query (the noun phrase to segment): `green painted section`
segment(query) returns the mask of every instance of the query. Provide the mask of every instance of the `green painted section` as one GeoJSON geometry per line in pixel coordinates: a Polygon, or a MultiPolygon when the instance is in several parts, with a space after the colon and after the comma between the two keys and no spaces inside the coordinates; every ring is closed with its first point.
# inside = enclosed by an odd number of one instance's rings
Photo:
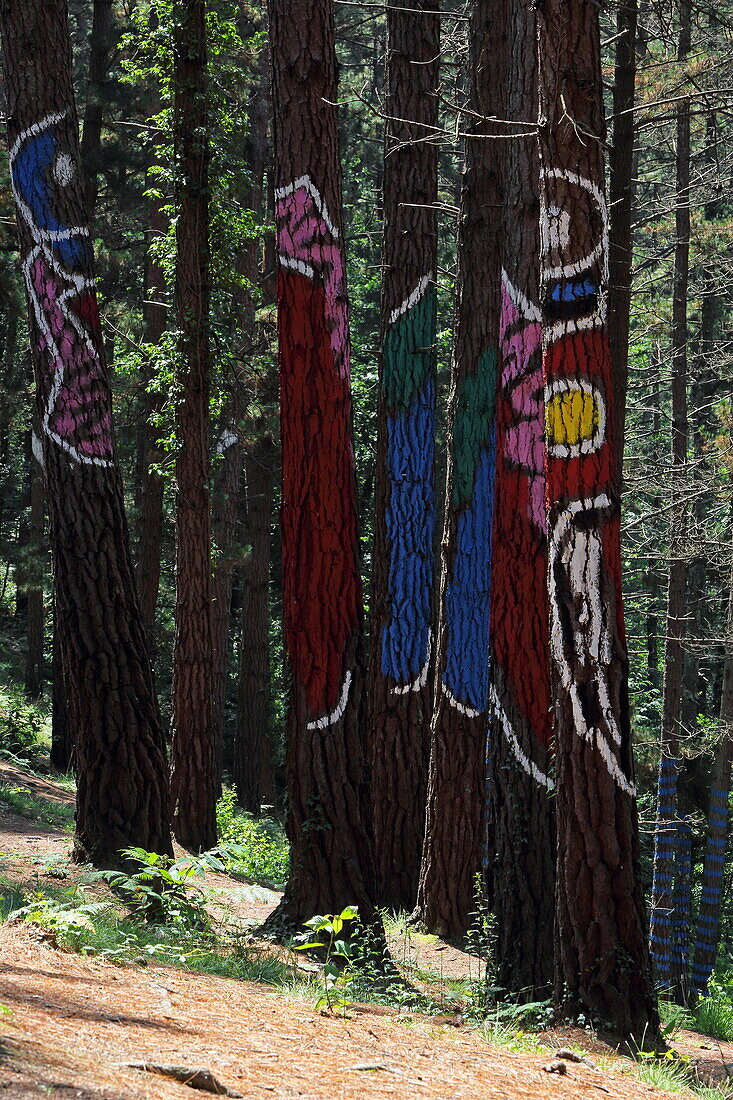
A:
{"type": "Polygon", "coordinates": [[[468,504],[472,499],[476,470],[484,448],[488,446],[495,415],[498,361],[497,349],[493,348],[484,352],[480,357],[477,372],[464,378],[457,399],[454,416],[453,439],[453,482],[451,500],[452,505],[455,509],[468,504]]]}
{"type": "Polygon", "coordinates": [[[437,296],[434,289],[430,289],[414,306],[401,316],[387,331],[384,342],[383,388],[387,407],[393,411],[407,409],[434,368],[435,358],[434,347],[437,323],[437,296]]]}

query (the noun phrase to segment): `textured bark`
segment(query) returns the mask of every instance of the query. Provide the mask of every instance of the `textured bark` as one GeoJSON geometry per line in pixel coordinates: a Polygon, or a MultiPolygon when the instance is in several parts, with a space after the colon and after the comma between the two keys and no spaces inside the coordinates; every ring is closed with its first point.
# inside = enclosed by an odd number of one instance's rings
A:
{"type": "Polygon", "coordinates": [[[625,397],[627,387],[633,245],[632,213],[635,189],[634,182],[634,114],[636,63],[636,39],[638,0],[620,0],[617,13],[615,72],[613,88],[613,112],[614,116],[611,147],[609,153],[609,260],[608,325],[614,376],[616,419],[616,433],[615,446],[619,480],[622,476],[625,435],[625,397]]]}
{"type": "Polygon", "coordinates": [[[74,744],[72,731],[69,725],[59,631],[57,626],[58,618],[54,587],[54,602],[52,660],[52,722],[50,760],[53,766],[64,774],[72,769],[74,755],[74,744]]]}
{"type": "Polygon", "coordinates": [[[299,925],[315,913],[337,913],[348,903],[359,905],[362,922],[374,922],[374,875],[363,720],[362,592],[359,565],[349,371],[350,353],[336,106],[337,80],[331,0],[303,0],[297,7],[283,0],[269,0],[273,86],[277,242],[279,255],[278,310],[281,392],[283,579],[284,631],[292,680],[292,696],[287,725],[288,836],[291,842],[291,872],[278,916],[299,925]]]}
{"type": "Polygon", "coordinates": [[[113,0],[94,0],[92,26],[89,41],[89,62],[87,98],[84,111],[80,149],[86,182],[88,219],[93,220],[98,190],[98,175],[100,168],[101,138],[106,98],[106,81],[109,69],[114,23],[113,0]]]}
{"type": "Polygon", "coordinates": [[[273,803],[272,784],[263,782],[268,770],[267,760],[271,753],[269,734],[270,717],[269,708],[270,671],[269,664],[269,591],[271,545],[271,527],[275,473],[278,451],[271,439],[266,434],[248,447],[245,458],[247,540],[252,548],[243,572],[238,713],[234,760],[234,781],[239,803],[252,813],[259,813],[263,802],[273,803]]]}
{"type": "Polygon", "coordinates": [[[33,699],[43,694],[44,672],[44,599],[43,576],[44,534],[44,479],[42,463],[42,445],[39,438],[34,434],[30,470],[30,489],[29,548],[31,555],[28,571],[28,600],[26,630],[27,645],[24,681],[25,694],[33,699]]]}
{"type": "Polygon", "coordinates": [[[179,0],[174,7],[174,141],[178,168],[177,223],[176,305],[181,338],[177,383],[181,391],[177,423],[179,448],[176,461],[176,630],[173,655],[171,804],[174,833],[183,846],[200,852],[216,844],[216,780],[212,712],[211,531],[209,491],[209,255],[207,84],[205,0],[179,0]]]}
{"type": "Polygon", "coordinates": [[[134,583],[120,476],[115,456],[109,388],[92,272],[71,74],[71,56],[64,0],[31,0],[19,6],[5,0],[0,6],[8,109],[8,133],[21,255],[28,297],[39,416],[43,438],[60,641],[70,725],[74,732],[77,791],[75,855],[98,865],[118,864],[120,848],[133,845],[170,854],[163,736],[134,583]]]}
{"type": "Polygon", "coordinates": [[[482,870],[482,823],[485,800],[485,759],[489,701],[489,631],[495,432],[494,423],[500,302],[501,158],[502,142],[489,140],[495,131],[489,118],[502,117],[501,70],[506,31],[503,6],[479,0],[471,8],[471,111],[461,198],[456,340],[451,384],[449,469],[442,551],[441,609],[438,636],[438,671],[431,746],[426,825],[416,911],[416,917],[431,931],[457,938],[469,929],[476,906],[476,881],[482,870]]]}
{"type": "Polygon", "coordinates": [[[733,759],[733,570],[731,576],[726,632],[725,654],[720,716],[722,730],[716,750],[711,774],[706,843],[691,981],[692,987],[699,992],[704,993],[715,965],[718,947],[723,896],[725,860],[729,826],[729,804],[731,781],[731,763],[733,759]]]}
{"type": "Polygon", "coordinates": [[[620,511],[616,480],[614,393],[606,314],[608,222],[604,194],[603,143],[605,139],[597,5],[591,0],[548,0],[538,9],[541,233],[540,238],[548,521],[551,652],[556,746],[557,870],[556,875],[555,992],[558,1003],[570,1012],[582,1010],[639,1042],[654,1042],[659,1034],[650,974],[644,904],[638,865],[638,830],[628,709],[628,667],[621,594],[619,530],[620,511]]]}
{"type": "MultiPolygon", "coordinates": [[[[682,976],[673,961],[671,951],[672,898],[677,832],[677,777],[679,768],[684,666],[684,643],[687,613],[686,598],[688,520],[687,505],[682,499],[687,461],[688,437],[687,384],[687,307],[690,237],[690,100],[685,96],[677,108],[675,246],[672,307],[672,358],[671,491],[677,502],[671,515],[669,576],[667,604],[665,668],[663,684],[662,716],[650,936],[657,980],[664,986],[669,986],[677,999],[682,1000],[682,976]]],[[[686,0],[682,0],[678,59],[684,61],[690,49],[691,15],[686,0]]]]}
{"type": "Polygon", "coordinates": [[[387,4],[387,44],[385,84],[384,238],[382,252],[381,352],[375,484],[376,501],[370,671],[370,745],[375,843],[380,904],[396,910],[413,909],[416,898],[424,829],[431,718],[435,504],[434,459],[436,373],[436,311],[438,146],[437,142],[440,23],[438,0],[418,0],[409,13],[395,0],[387,4]]]}
{"type": "Polygon", "coordinates": [[[553,731],[550,698],[549,610],[547,588],[547,525],[544,495],[544,400],[539,282],[539,165],[536,140],[531,131],[537,103],[536,24],[534,8],[519,0],[510,4],[509,65],[507,80],[507,114],[518,134],[527,133],[506,143],[505,226],[503,246],[502,309],[499,342],[499,380],[491,610],[492,718],[489,763],[489,844],[491,904],[497,919],[498,984],[536,1000],[548,994],[553,972],[554,870],[555,852],[552,753],[553,731]]]}

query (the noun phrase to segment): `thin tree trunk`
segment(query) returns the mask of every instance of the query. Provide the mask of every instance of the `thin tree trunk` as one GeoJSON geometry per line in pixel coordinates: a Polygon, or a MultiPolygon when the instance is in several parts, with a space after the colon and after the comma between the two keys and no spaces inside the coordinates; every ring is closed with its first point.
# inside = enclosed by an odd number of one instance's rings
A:
{"type": "Polygon", "coordinates": [[[550,703],[549,609],[547,587],[547,526],[544,495],[544,400],[539,282],[539,165],[536,140],[531,130],[537,111],[536,19],[534,9],[521,1],[511,5],[507,115],[519,135],[507,144],[505,229],[503,246],[502,309],[499,343],[500,374],[497,407],[497,446],[491,605],[492,717],[490,748],[489,846],[491,904],[497,920],[497,980],[501,986],[534,999],[546,996],[552,983],[555,845],[552,758],[553,729],[550,703]]]}
{"type": "Polygon", "coordinates": [[[439,0],[417,0],[408,14],[399,0],[388,0],[385,109],[384,218],[380,383],[377,436],[376,499],[370,669],[370,744],[374,825],[380,904],[395,910],[412,910],[416,899],[424,828],[431,717],[435,506],[434,459],[436,378],[436,311],[438,146],[437,142],[440,17],[439,0]]]}
{"type": "Polygon", "coordinates": [[[252,549],[244,568],[242,602],[238,718],[234,762],[234,780],[239,803],[252,813],[260,813],[262,801],[273,801],[272,783],[264,784],[263,761],[271,748],[269,736],[270,717],[269,698],[269,588],[273,497],[277,448],[266,434],[246,449],[245,462],[247,536],[252,549]]]}
{"type": "Polygon", "coordinates": [[[720,710],[721,734],[716,748],[711,777],[707,829],[707,834],[692,972],[692,986],[697,992],[704,993],[715,965],[718,949],[723,898],[724,871],[729,823],[729,804],[731,781],[731,763],[733,759],[733,569],[731,574],[726,634],[722,697],[720,710]]]}
{"type": "Polygon", "coordinates": [[[43,562],[45,554],[44,535],[44,520],[45,516],[43,458],[42,443],[33,431],[30,476],[30,494],[29,549],[31,555],[28,572],[28,601],[26,631],[27,645],[24,684],[26,696],[36,699],[43,694],[44,674],[44,629],[45,621],[43,575],[43,562]]]}
{"type": "Polygon", "coordinates": [[[115,455],[110,395],[97,305],[80,164],[66,5],[62,0],[27,0],[22,6],[3,0],[0,6],[7,97],[11,179],[16,203],[20,249],[28,299],[40,423],[42,427],[60,640],[70,725],[74,733],[77,780],[75,856],[102,866],[120,863],[120,850],[132,845],[164,853],[172,852],[168,825],[164,741],[134,582],[121,480],[115,455]]]}
{"type": "Polygon", "coordinates": [[[98,191],[98,175],[100,168],[101,138],[105,106],[107,98],[106,83],[109,67],[114,25],[113,0],[94,0],[92,26],[89,41],[89,64],[87,97],[84,111],[80,149],[86,184],[88,219],[93,221],[98,191]]]}
{"type": "Polygon", "coordinates": [[[292,680],[287,753],[288,815],[287,830],[291,845],[291,869],[285,894],[277,915],[298,926],[315,913],[338,913],[346,904],[358,904],[363,923],[375,922],[375,885],[363,721],[362,593],[359,563],[354,456],[351,427],[350,350],[337,120],[337,80],[332,0],[303,0],[297,7],[284,0],[269,0],[273,86],[277,242],[279,256],[278,309],[281,392],[283,577],[284,631],[292,680]]]}
{"type": "Polygon", "coordinates": [[[538,8],[541,232],[541,273],[546,440],[551,652],[556,749],[557,856],[555,954],[555,993],[558,1004],[575,1013],[580,1009],[640,1043],[658,1039],[658,1021],[650,974],[644,902],[638,867],[639,841],[628,708],[628,665],[622,604],[613,375],[606,317],[608,222],[604,192],[603,144],[605,140],[598,9],[593,0],[547,0],[538,8]]]}
{"type": "Polygon", "coordinates": [[[182,396],[178,410],[179,449],[176,461],[176,626],[173,657],[171,808],[175,836],[186,848],[201,851],[216,844],[216,780],[212,712],[211,530],[209,488],[209,251],[206,14],[206,0],[181,0],[174,4],[174,139],[179,172],[176,286],[176,304],[181,337],[178,381],[182,396]]]}
{"type": "Polygon", "coordinates": [[[438,673],[432,730],[426,825],[415,917],[431,931],[456,938],[468,931],[477,905],[476,888],[482,869],[483,813],[485,802],[485,758],[489,703],[489,648],[492,514],[495,461],[495,403],[500,304],[501,174],[501,142],[489,140],[494,131],[490,117],[502,117],[502,63],[506,32],[504,7],[484,0],[475,0],[471,9],[470,39],[471,112],[461,196],[456,338],[451,388],[449,469],[442,551],[441,609],[438,636],[438,673]]]}
{"type": "MultiPolygon", "coordinates": [[[[670,943],[675,854],[677,787],[684,665],[684,641],[686,630],[686,593],[688,521],[687,506],[681,498],[686,475],[688,440],[687,382],[687,305],[690,237],[690,101],[686,96],[677,108],[675,247],[672,308],[672,482],[671,493],[679,500],[671,518],[669,577],[667,607],[665,669],[663,685],[662,717],[650,937],[657,978],[663,986],[670,986],[676,998],[681,996],[681,974],[672,964],[670,943]]],[[[690,50],[691,16],[687,0],[681,0],[681,18],[678,59],[683,62],[690,50]]]]}

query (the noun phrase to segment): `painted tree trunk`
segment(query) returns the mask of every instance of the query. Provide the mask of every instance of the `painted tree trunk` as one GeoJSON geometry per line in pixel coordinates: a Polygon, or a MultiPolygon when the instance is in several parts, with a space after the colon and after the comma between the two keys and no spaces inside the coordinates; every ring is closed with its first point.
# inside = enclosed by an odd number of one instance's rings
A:
{"type": "Polygon", "coordinates": [[[275,143],[275,200],[279,263],[278,296],[279,363],[281,386],[283,603],[285,640],[292,682],[287,735],[288,834],[291,844],[291,872],[277,918],[299,925],[315,913],[335,913],[349,903],[359,905],[362,922],[373,922],[375,886],[363,722],[362,596],[358,542],[354,456],[351,425],[350,346],[336,105],[337,80],[332,3],[328,0],[304,0],[296,7],[285,0],[269,0],[275,143]]]}
{"type": "MultiPolygon", "coordinates": [[[[677,108],[675,245],[672,309],[672,495],[677,498],[670,525],[670,558],[667,609],[665,667],[663,686],[662,716],[650,936],[657,980],[661,985],[671,987],[675,998],[681,999],[681,975],[673,963],[670,939],[673,913],[672,890],[677,832],[677,781],[684,668],[684,642],[687,612],[686,591],[688,526],[687,505],[683,499],[688,443],[687,382],[687,305],[690,239],[690,100],[685,96],[677,108]]],[[[690,10],[686,0],[682,0],[678,59],[683,61],[690,49],[690,10]]]]}
{"type": "Polygon", "coordinates": [[[66,5],[62,0],[29,0],[21,6],[5,1],[0,6],[7,98],[11,180],[16,206],[21,259],[29,308],[32,347],[46,472],[59,631],[70,726],[74,733],[77,786],[75,856],[98,865],[118,865],[120,849],[132,845],[171,854],[167,809],[164,741],[134,582],[120,475],[115,454],[109,388],[93,276],[93,263],[81,176],[66,5]]]}
{"type": "Polygon", "coordinates": [[[28,698],[37,698],[43,694],[44,674],[44,632],[45,620],[43,574],[43,559],[45,551],[44,526],[45,504],[42,444],[39,437],[33,431],[30,476],[30,497],[29,542],[30,558],[28,574],[28,600],[26,630],[27,647],[24,677],[24,689],[28,698]]]}
{"type": "Polygon", "coordinates": [[[66,773],[72,769],[74,752],[73,734],[69,725],[59,631],[57,626],[58,616],[56,605],[56,593],[54,584],[53,611],[52,667],[51,699],[52,715],[50,762],[59,772],[66,773]]]}
{"type": "Polygon", "coordinates": [[[244,570],[242,602],[238,716],[234,760],[234,781],[239,803],[252,813],[260,813],[263,802],[274,800],[271,785],[264,782],[268,770],[266,760],[270,752],[270,664],[269,659],[271,526],[275,475],[278,456],[277,448],[268,435],[264,434],[246,451],[245,462],[247,539],[252,548],[244,570]]]}
{"type": "Polygon", "coordinates": [[[209,490],[209,299],[207,75],[205,0],[182,0],[174,5],[174,140],[179,171],[178,192],[176,302],[181,339],[178,381],[182,396],[178,408],[179,449],[176,460],[176,631],[173,654],[171,803],[174,834],[185,848],[202,851],[216,844],[216,782],[212,717],[211,530],[209,490]]]}
{"type": "Polygon", "coordinates": [[[616,482],[614,392],[606,310],[608,275],[608,221],[604,190],[603,144],[605,137],[597,5],[591,0],[547,0],[538,10],[541,288],[543,335],[551,657],[556,750],[557,857],[555,951],[555,994],[558,1003],[571,1011],[585,1011],[639,1042],[656,1040],[658,1023],[650,975],[644,904],[638,865],[638,829],[628,709],[628,665],[621,594],[620,505],[616,482]]]}
{"type": "Polygon", "coordinates": [[[693,989],[701,993],[705,992],[716,961],[720,930],[720,922],[723,899],[724,872],[729,825],[729,805],[731,781],[731,763],[733,759],[733,571],[731,577],[726,633],[725,656],[720,714],[721,732],[712,768],[707,825],[707,834],[691,981],[693,989]]]}
{"type": "Polygon", "coordinates": [[[411,910],[415,905],[424,829],[432,692],[432,663],[435,508],[434,463],[436,376],[436,310],[438,149],[436,135],[438,116],[437,88],[440,48],[440,21],[438,0],[419,0],[409,14],[394,0],[387,5],[387,56],[385,82],[384,234],[382,256],[382,337],[375,497],[376,501],[370,687],[370,743],[375,844],[380,904],[396,910],[411,910]]]}
{"type": "Polygon", "coordinates": [[[482,871],[482,834],[485,798],[485,759],[489,701],[489,646],[492,520],[495,459],[495,407],[500,301],[499,245],[501,230],[500,142],[486,139],[495,132],[488,118],[501,116],[501,65],[506,31],[502,6],[478,0],[471,7],[470,109],[461,200],[456,338],[451,381],[449,467],[442,551],[441,609],[437,642],[438,676],[432,729],[426,824],[416,914],[423,926],[444,936],[461,936],[469,929],[476,906],[476,885],[482,871]]]}
{"type": "Polygon", "coordinates": [[[687,1004],[689,999],[690,926],[691,912],[692,834],[689,819],[686,815],[678,815],[677,828],[675,870],[672,897],[672,906],[673,918],[671,932],[672,971],[676,976],[678,994],[682,1003],[687,1004]]]}
{"type": "Polygon", "coordinates": [[[491,614],[491,656],[492,660],[489,817],[490,884],[491,904],[497,919],[497,981],[504,987],[534,999],[546,995],[552,982],[555,847],[552,760],[553,729],[550,702],[549,610],[547,588],[547,523],[545,505],[544,435],[544,391],[542,379],[542,331],[539,298],[539,163],[533,131],[537,97],[536,24],[534,9],[521,2],[510,4],[509,69],[507,80],[507,115],[517,136],[506,143],[505,223],[503,253],[501,325],[499,335],[499,378],[491,614]]]}

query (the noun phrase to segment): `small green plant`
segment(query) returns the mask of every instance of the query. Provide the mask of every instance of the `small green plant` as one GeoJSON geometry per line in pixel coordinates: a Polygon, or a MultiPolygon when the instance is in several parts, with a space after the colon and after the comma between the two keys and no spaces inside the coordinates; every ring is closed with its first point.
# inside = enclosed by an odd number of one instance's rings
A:
{"type": "Polygon", "coordinates": [[[633,1070],[634,1076],[641,1081],[656,1088],[670,1092],[684,1092],[690,1090],[694,1082],[693,1073],[688,1061],[680,1057],[675,1051],[671,1050],[664,1055],[653,1054],[639,1051],[637,1055],[638,1061],[633,1070]]]}
{"type": "Polygon", "coordinates": [[[110,908],[109,902],[97,901],[79,903],[76,899],[66,902],[39,891],[32,895],[31,900],[24,906],[16,910],[14,915],[29,923],[37,924],[62,938],[70,946],[79,951],[87,934],[96,932],[94,920],[110,908]]]}
{"type": "Polygon", "coordinates": [[[308,931],[296,937],[293,945],[296,950],[314,950],[325,949],[325,954],[322,975],[322,991],[316,1002],[316,1007],[319,1011],[332,1014],[338,1012],[344,1014],[347,1006],[346,992],[350,985],[349,964],[353,961],[356,951],[354,944],[338,937],[347,923],[358,919],[358,910],[353,907],[347,907],[339,915],[316,915],[303,925],[308,931]]]}
{"type": "Polygon", "coordinates": [[[21,766],[37,769],[43,766],[47,758],[48,748],[43,743],[48,717],[46,710],[42,704],[30,702],[24,698],[21,690],[3,686],[0,690],[0,755],[21,766]]]}
{"type": "Polygon", "coordinates": [[[691,1029],[696,1026],[692,1013],[685,1007],[660,999],[659,1004],[659,1010],[662,1027],[662,1034],[667,1039],[672,1039],[680,1029],[691,1029]]]}
{"type": "Polygon", "coordinates": [[[208,931],[211,925],[204,892],[194,881],[210,870],[223,872],[226,868],[217,848],[196,857],[188,856],[178,860],[139,848],[131,847],[121,853],[130,864],[139,868],[135,871],[99,871],[89,875],[88,880],[103,879],[128,907],[132,915],[153,923],[178,925],[188,930],[208,931]]]}
{"type": "Polygon", "coordinates": [[[708,984],[708,994],[697,1003],[694,1012],[694,1026],[703,1033],[712,1037],[727,1041],[733,1040],[733,1005],[729,989],[713,975],[708,984]]]}

